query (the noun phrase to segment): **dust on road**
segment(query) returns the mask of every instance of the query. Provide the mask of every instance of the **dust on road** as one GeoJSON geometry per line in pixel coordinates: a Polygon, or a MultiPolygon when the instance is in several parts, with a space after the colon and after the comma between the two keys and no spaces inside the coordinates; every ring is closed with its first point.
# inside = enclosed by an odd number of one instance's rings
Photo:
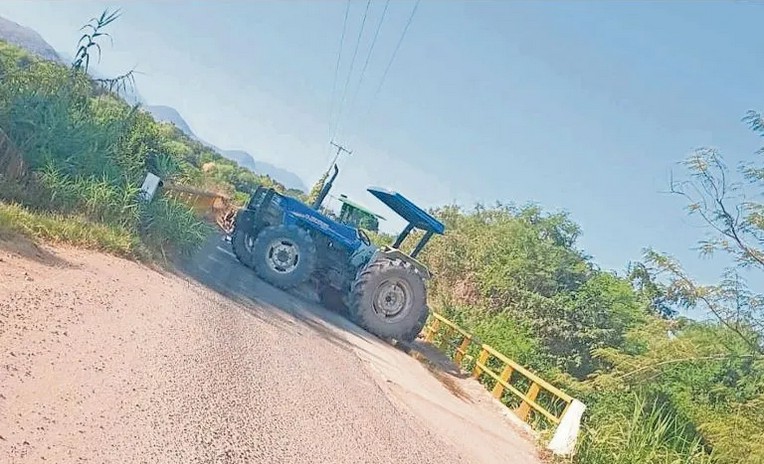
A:
{"type": "MultiPolygon", "coordinates": [[[[331,327],[299,314],[307,305],[298,298],[267,286],[231,260],[218,243],[212,243],[201,258],[190,263],[190,275],[204,284],[116,258],[75,250],[0,249],[0,462],[227,463],[429,463],[490,462],[494,460],[466,442],[491,446],[497,462],[536,463],[535,451],[525,438],[496,436],[479,429],[459,443],[459,424],[434,424],[424,403],[448,392],[414,360],[366,335],[354,326],[340,322],[331,327]],[[425,387],[441,390],[406,404],[407,392],[425,387]],[[401,356],[420,369],[412,378],[411,366],[400,367],[401,356]],[[245,292],[255,292],[265,299],[257,303],[246,299],[245,292]]],[[[439,421],[456,420],[453,410],[435,410],[439,421]]],[[[464,410],[455,414],[463,421],[482,421],[464,410]]]]}

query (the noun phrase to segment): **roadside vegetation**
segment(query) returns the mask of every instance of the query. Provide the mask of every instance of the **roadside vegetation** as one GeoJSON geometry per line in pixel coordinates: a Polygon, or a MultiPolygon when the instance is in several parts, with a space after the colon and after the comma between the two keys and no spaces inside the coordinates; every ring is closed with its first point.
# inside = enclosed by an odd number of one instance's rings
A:
{"type": "MultiPolygon", "coordinates": [[[[701,148],[683,163],[684,179],[670,186],[673,193],[687,198],[688,211],[706,224],[708,236],[699,237],[698,252],[733,262],[731,269],[720,265],[720,282],[714,285],[699,285],[671,257],[648,248],[640,262],[629,263],[620,274],[604,271],[576,245],[582,229],[566,214],[543,212],[538,206],[481,206],[468,210],[451,206],[435,210],[449,232],[433,241],[422,256],[436,276],[430,290],[432,306],[505,354],[531,368],[588,405],[575,463],[589,464],[635,463],[764,463],[764,368],[762,334],[764,323],[764,297],[761,293],[764,273],[764,206],[761,202],[764,164],[747,164],[737,171],[727,169],[719,152],[701,148]],[[692,307],[708,316],[701,321],[684,318],[681,311],[692,307]]],[[[764,135],[764,124],[759,114],[751,112],[743,119],[757,135],[764,135]]]]}
{"type": "Polygon", "coordinates": [[[105,252],[119,256],[144,260],[152,258],[150,253],[140,241],[137,236],[124,228],[91,222],[81,217],[42,212],[33,212],[16,203],[10,204],[0,202],[0,240],[7,239],[13,239],[16,234],[31,237],[38,238],[51,243],[62,243],[105,252]]]}
{"type": "MultiPolygon", "coordinates": [[[[674,193],[688,198],[688,211],[706,222],[710,234],[699,243],[702,254],[719,253],[734,260],[736,266],[722,270],[717,285],[697,284],[672,257],[647,249],[642,261],[630,263],[621,274],[604,271],[576,244],[582,230],[567,214],[546,212],[537,206],[499,205],[466,209],[450,205],[433,211],[446,223],[448,235],[434,239],[421,256],[436,276],[430,290],[432,306],[491,345],[582,400],[588,407],[574,462],[583,464],[654,463],[764,463],[764,364],[761,359],[764,297],[760,292],[764,274],[764,204],[760,202],[764,165],[746,165],[738,172],[729,171],[716,151],[700,150],[685,162],[687,179],[672,186],[674,193]],[[700,307],[711,317],[701,322],[681,317],[681,310],[700,307]],[[748,287],[745,276],[760,287],[748,287]]],[[[150,258],[194,251],[211,229],[194,215],[189,206],[161,193],[148,205],[139,199],[139,186],[149,171],[170,182],[226,193],[241,203],[258,184],[286,191],[282,185],[241,167],[119,97],[119,91],[131,83],[131,72],[112,80],[95,80],[86,73],[105,27],[118,17],[106,13],[87,27],[74,63],[68,67],[40,60],[0,41],[0,235],[16,233],[93,248],[128,257],[150,258]]],[[[764,122],[752,112],[744,119],[757,134],[764,135],[764,122]]],[[[371,233],[374,243],[384,243],[389,237],[371,233]]]]}
{"type": "Polygon", "coordinates": [[[284,193],[287,189],[266,176],[258,175],[221,156],[206,146],[188,137],[173,125],[157,122],[137,105],[131,107],[118,94],[133,83],[133,73],[129,72],[114,79],[94,79],[88,73],[88,65],[100,57],[99,41],[108,35],[105,30],[118,17],[118,13],[105,13],[86,25],[73,63],[69,67],[36,58],[0,40],[0,196],[3,228],[39,237],[67,242],[133,257],[160,257],[191,252],[202,243],[211,228],[195,216],[189,206],[161,193],[150,204],[140,201],[140,187],[147,173],[155,173],[167,183],[182,184],[228,195],[240,204],[257,185],[271,186],[284,193]]]}

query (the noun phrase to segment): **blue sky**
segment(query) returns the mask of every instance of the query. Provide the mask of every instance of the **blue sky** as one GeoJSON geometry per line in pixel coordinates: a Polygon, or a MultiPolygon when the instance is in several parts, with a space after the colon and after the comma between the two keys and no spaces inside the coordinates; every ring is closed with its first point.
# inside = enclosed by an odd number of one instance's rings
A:
{"type": "MultiPolygon", "coordinates": [[[[730,164],[752,159],[761,141],[739,121],[748,109],[764,109],[764,87],[761,83],[764,49],[760,44],[764,5],[746,2],[492,2],[422,1],[380,93],[372,100],[385,67],[415,2],[392,0],[353,107],[349,107],[337,138],[355,153],[342,161],[342,172],[334,193],[344,192],[389,217],[390,213],[363,190],[371,184],[396,188],[426,207],[447,203],[537,202],[548,210],[568,210],[585,231],[580,244],[603,268],[621,269],[648,245],[675,255],[700,279],[711,281],[719,274],[720,262],[699,260],[691,247],[705,232],[699,223],[685,216],[681,199],[666,194],[671,170],[683,174],[677,163],[697,146],[719,146],[730,164]]],[[[136,66],[139,90],[149,103],[176,107],[199,136],[223,148],[243,148],[259,159],[289,168],[311,185],[328,163],[332,87],[345,1],[233,2],[182,2],[2,1],[0,15],[35,29],[55,48],[73,54],[80,25],[107,6],[122,6],[123,16],[110,28],[115,45],[106,45],[99,70],[113,76],[136,66]]],[[[346,107],[351,101],[385,0],[373,0],[350,82],[346,107]]],[[[338,86],[341,95],[366,1],[352,1],[338,86]]]]}

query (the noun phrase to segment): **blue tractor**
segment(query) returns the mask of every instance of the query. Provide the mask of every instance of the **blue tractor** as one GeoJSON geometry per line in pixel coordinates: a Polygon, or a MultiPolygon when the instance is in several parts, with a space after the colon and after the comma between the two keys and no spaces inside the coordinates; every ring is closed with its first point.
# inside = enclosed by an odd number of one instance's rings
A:
{"type": "Polygon", "coordinates": [[[253,269],[260,278],[277,287],[287,289],[311,282],[315,285],[322,304],[330,309],[343,313],[361,327],[382,338],[409,342],[414,340],[425,325],[429,312],[424,281],[432,277],[427,268],[415,258],[434,234],[444,234],[445,225],[398,193],[379,188],[368,188],[369,192],[409,223],[391,246],[376,247],[362,229],[336,221],[321,213],[321,205],[338,173],[336,165],[333,176],[310,207],[296,199],[279,194],[272,189],[260,187],[252,195],[247,205],[237,213],[231,237],[233,252],[243,264],[253,269]],[[423,235],[409,255],[399,248],[415,228],[424,231],[423,235]]]}

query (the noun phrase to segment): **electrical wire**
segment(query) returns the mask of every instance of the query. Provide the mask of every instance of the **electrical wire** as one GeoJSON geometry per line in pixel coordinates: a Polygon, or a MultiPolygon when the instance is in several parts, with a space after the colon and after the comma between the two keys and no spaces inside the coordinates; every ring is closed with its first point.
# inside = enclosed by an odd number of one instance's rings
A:
{"type": "MultiPolygon", "coordinates": [[[[332,128],[334,124],[336,92],[336,88],[338,79],[342,53],[344,46],[344,40],[347,28],[347,25],[350,8],[351,0],[347,0],[339,46],[334,73],[331,95],[329,119],[329,124],[327,136],[331,138],[332,134],[332,128]]],[[[328,147],[328,152],[332,151],[328,147]]]]}
{"type": "Polygon", "coordinates": [[[366,6],[362,20],[361,26],[357,38],[347,77],[343,91],[342,98],[340,101],[340,107],[338,121],[332,134],[331,139],[335,138],[341,123],[344,110],[344,106],[351,77],[361,40],[369,10],[371,0],[367,0],[366,6]]]}
{"type": "Polygon", "coordinates": [[[391,0],[387,0],[384,7],[369,49],[363,66],[357,86],[350,104],[348,108],[352,111],[355,106],[356,101],[368,66],[383,23],[391,0]]]}
{"type": "Polygon", "coordinates": [[[421,0],[417,0],[414,6],[406,24],[404,28],[394,51],[383,74],[379,85],[372,99],[374,101],[378,95],[381,90],[390,69],[400,48],[412,22],[421,0]]]}
{"type": "Polygon", "coordinates": [[[417,0],[410,14],[399,39],[387,65],[377,88],[370,101],[367,112],[365,114],[360,120],[356,133],[359,133],[365,125],[371,112],[371,110],[379,95],[394,61],[412,23],[420,2],[422,0],[417,0]]]}

